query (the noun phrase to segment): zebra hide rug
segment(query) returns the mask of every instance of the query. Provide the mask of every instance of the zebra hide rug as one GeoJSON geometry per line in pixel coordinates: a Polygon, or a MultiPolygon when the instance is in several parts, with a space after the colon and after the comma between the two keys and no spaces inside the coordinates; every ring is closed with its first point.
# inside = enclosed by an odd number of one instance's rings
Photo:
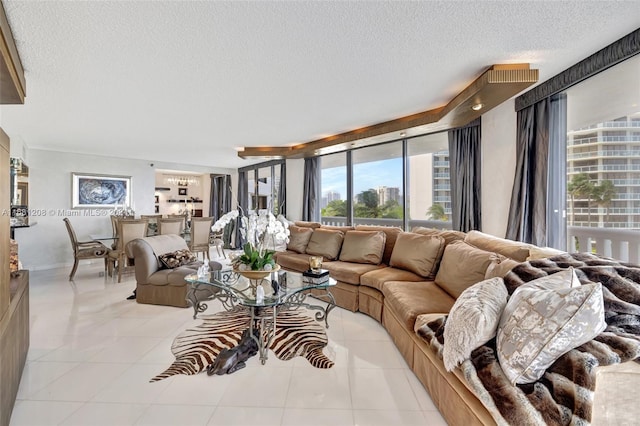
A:
{"type": "MultiPolygon", "coordinates": [[[[237,307],[230,311],[225,311],[202,317],[203,323],[179,334],[174,340],[171,350],[176,359],[170,367],[150,380],[150,382],[158,381],[177,374],[193,375],[205,370],[214,361],[222,349],[235,347],[241,339],[243,331],[249,328],[250,316],[245,308],[237,307]]],[[[277,316],[276,324],[276,333],[270,348],[280,360],[289,360],[297,356],[304,356],[315,368],[330,368],[335,364],[321,352],[328,342],[323,325],[305,314],[305,309],[296,311],[280,311],[277,316]]]]}

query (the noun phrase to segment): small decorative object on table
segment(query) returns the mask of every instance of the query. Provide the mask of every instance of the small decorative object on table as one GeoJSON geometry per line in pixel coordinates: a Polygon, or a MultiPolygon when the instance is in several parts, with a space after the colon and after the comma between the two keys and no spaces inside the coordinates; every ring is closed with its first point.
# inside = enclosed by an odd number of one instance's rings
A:
{"type": "Polygon", "coordinates": [[[302,273],[302,278],[303,282],[311,284],[318,284],[326,282],[329,280],[329,271],[324,269],[319,269],[316,273],[312,270],[306,271],[302,273]]]}
{"type": "Polygon", "coordinates": [[[309,259],[310,270],[316,273],[320,271],[322,267],[323,256],[310,256],[309,259]]]}

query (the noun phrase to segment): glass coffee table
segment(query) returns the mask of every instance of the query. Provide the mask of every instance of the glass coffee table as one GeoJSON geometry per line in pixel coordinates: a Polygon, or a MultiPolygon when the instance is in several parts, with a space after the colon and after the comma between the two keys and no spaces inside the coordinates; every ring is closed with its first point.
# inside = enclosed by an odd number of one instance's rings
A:
{"type": "Polygon", "coordinates": [[[335,300],[329,289],[336,285],[336,281],[328,276],[325,282],[316,283],[304,281],[301,273],[286,271],[278,271],[272,273],[264,279],[250,280],[230,270],[210,272],[206,277],[199,277],[195,275],[189,275],[185,277],[189,287],[186,298],[189,303],[194,307],[194,320],[198,313],[204,312],[207,308],[207,301],[216,300],[220,301],[225,310],[230,311],[240,306],[245,308],[250,316],[249,335],[258,345],[261,363],[265,363],[267,359],[267,353],[275,335],[277,313],[283,310],[295,310],[303,308],[315,310],[315,321],[323,321],[328,329],[328,315],[335,306],[335,300]],[[306,299],[313,292],[314,297],[325,302],[325,306],[311,303],[306,299]],[[256,290],[259,285],[264,289],[264,299],[259,301],[256,295],[256,290]]]}

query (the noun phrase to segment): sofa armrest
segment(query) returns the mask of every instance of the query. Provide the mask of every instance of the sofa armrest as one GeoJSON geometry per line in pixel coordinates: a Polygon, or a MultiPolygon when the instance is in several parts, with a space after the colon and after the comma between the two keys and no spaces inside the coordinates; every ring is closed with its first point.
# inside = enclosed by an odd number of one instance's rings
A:
{"type": "Polygon", "coordinates": [[[140,284],[145,284],[149,282],[148,278],[159,269],[158,261],[151,246],[147,242],[142,239],[138,239],[128,242],[127,249],[132,255],[134,260],[136,281],[140,284]]]}

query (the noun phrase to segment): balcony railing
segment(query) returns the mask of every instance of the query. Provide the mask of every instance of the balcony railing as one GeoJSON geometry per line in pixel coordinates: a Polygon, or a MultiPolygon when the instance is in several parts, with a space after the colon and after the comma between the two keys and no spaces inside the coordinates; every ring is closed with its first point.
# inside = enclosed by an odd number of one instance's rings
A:
{"type": "Polygon", "coordinates": [[[569,173],[597,172],[600,171],[640,171],[640,165],[626,164],[620,165],[602,165],[582,166],[574,167],[569,169],[569,173]]]}
{"type": "Polygon", "coordinates": [[[568,246],[568,252],[592,252],[605,256],[614,258],[621,261],[636,264],[640,264],[640,230],[616,229],[570,226],[567,228],[568,246]]]}
{"type": "Polygon", "coordinates": [[[598,151],[579,153],[568,154],[567,157],[570,160],[589,158],[604,157],[640,157],[640,150],[598,150],[598,151]]]}
{"type": "MultiPolygon", "coordinates": [[[[354,225],[386,226],[390,226],[403,227],[403,221],[399,219],[369,218],[354,218],[354,225]]],[[[408,230],[409,230],[417,226],[440,229],[452,229],[452,223],[450,222],[430,220],[408,220],[408,230]]],[[[347,219],[344,217],[325,217],[320,218],[323,225],[340,226],[347,226],[347,219]]]]}

